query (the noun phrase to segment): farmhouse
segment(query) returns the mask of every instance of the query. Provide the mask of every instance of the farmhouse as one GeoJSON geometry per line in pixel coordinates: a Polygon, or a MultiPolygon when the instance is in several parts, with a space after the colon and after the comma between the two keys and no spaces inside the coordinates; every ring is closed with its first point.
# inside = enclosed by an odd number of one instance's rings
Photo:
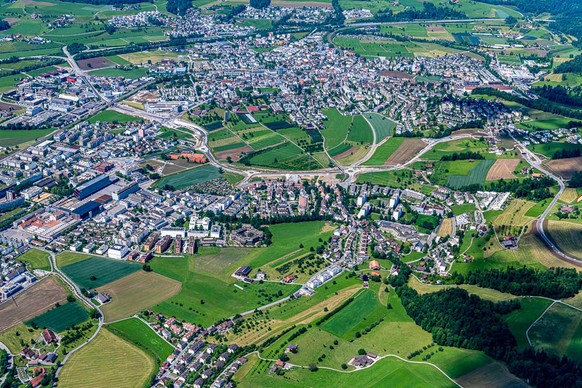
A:
{"type": "Polygon", "coordinates": [[[58,340],[58,339],[55,333],[49,329],[47,328],[46,330],[45,328],[41,334],[42,338],[46,345],[48,345],[52,343],[56,343],[58,340]]]}

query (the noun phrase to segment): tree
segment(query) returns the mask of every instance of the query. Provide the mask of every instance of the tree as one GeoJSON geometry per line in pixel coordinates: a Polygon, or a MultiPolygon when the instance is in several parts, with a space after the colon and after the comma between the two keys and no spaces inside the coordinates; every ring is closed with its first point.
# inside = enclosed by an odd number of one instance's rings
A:
{"type": "Polygon", "coordinates": [[[310,364],[309,366],[309,370],[313,372],[319,371],[318,370],[318,368],[316,364],[310,364]]]}
{"type": "Polygon", "coordinates": [[[505,18],[505,22],[506,24],[511,26],[515,25],[518,21],[515,17],[511,16],[509,16],[505,18]]]}
{"type": "Polygon", "coordinates": [[[266,8],[270,5],[271,1],[272,0],[250,0],[250,5],[251,7],[259,9],[266,8]]]}
{"type": "Polygon", "coordinates": [[[182,16],[185,15],[188,10],[192,8],[192,1],[190,0],[169,0],[166,6],[166,10],[171,13],[182,16]]]}
{"type": "Polygon", "coordinates": [[[10,24],[6,21],[4,20],[0,20],[0,31],[9,29],[10,28],[10,24]]]}

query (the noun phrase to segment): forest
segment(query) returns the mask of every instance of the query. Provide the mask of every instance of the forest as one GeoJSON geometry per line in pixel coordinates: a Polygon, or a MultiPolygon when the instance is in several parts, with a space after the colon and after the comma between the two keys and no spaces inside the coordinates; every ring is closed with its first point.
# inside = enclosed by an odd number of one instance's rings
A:
{"type": "Polygon", "coordinates": [[[465,275],[453,273],[450,280],[456,284],[467,284],[476,285],[481,287],[495,289],[507,293],[520,296],[541,296],[556,299],[566,298],[575,296],[582,287],[582,274],[579,274],[575,269],[561,268],[551,268],[547,270],[539,270],[525,267],[519,268],[510,267],[501,270],[497,269],[479,270],[471,271],[465,275]]]}
{"type": "Polygon", "coordinates": [[[394,14],[390,8],[379,10],[374,18],[374,21],[381,22],[403,21],[423,19],[433,20],[448,19],[462,19],[467,18],[465,13],[446,7],[436,7],[433,3],[425,2],[424,1],[422,10],[418,10],[410,8],[396,14],[394,14]]]}
{"type": "Polygon", "coordinates": [[[174,14],[183,16],[191,7],[192,9],[192,1],[190,0],[168,0],[168,2],[166,6],[166,10],[169,12],[174,14]]]}
{"type": "Polygon", "coordinates": [[[571,88],[567,88],[560,85],[554,86],[545,85],[542,87],[532,88],[538,95],[551,101],[561,104],[567,105],[573,107],[578,108],[582,107],[582,87],[571,88]]]}
{"type": "Polygon", "coordinates": [[[582,73],[582,54],[578,55],[571,60],[566,62],[562,63],[555,68],[555,73],[582,73]]]}
{"type": "Polygon", "coordinates": [[[574,172],[569,182],[569,187],[573,188],[577,188],[582,187],[582,172],[574,172]]]}
{"type": "Polygon", "coordinates": [[[489,189],[499,192],[511,192],[518,198],[524,198],[529,200],[538,201],[551,197],[552,195],[549,190],[555,183],[552,178],[545,176],[541,178],[528,178],[521,180],[514,179],[510,180],[506,180],[502,179],[498,181],[494,181],[490,183],[489,189]]]}

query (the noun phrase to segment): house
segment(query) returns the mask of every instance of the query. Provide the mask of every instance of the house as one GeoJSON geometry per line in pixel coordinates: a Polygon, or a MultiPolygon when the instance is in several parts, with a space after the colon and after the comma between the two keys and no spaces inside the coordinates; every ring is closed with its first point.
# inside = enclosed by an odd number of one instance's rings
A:
{"type": "Polygon", "coordinates": [[[193,385],[194,388],[201,388],[203,386],[204,382],[205,381],[201,378],[197,378],[199,379],[196,379],[193,385]]]}
{"type": "Polygon", "coordinates": [[[238,351],[239,346],[235,344],[233,344],[228,347],[228,353],[234,353],[237,349],[238,351]]]}
{"type": "Polygon", "coordinates": [[[207,379],[212,376],[213,373],[211,369],[206,369],[206,370],[202,372],[201,376],[203,379],[207,379]]]}
{"type": "Polygon", "coordinates": [[[222,353],[219,357],[219,360],[224,362],[228,360],[230,356],[231,355],[227,352],[222,353]]]}
{"type": "Polygon", "coordinates": [[[380,270],[381,268],[380,264],[377,260],[373,260],[369,262],[369,269],[372,270],[380,270]]]}
{"type": "Polygon", "coordinates": [[[112,300],[111,299],[110,295],[107,294],[102,292],[95,296],[95,298],[99,303],[103,304],[107,303],[112,300]]]}
{"type": "Polygon", "coordinates": [[[42,338],[46,345],[48,345],[52,343],[56,343],[58,340],[58,339],[55,333],[49,329],[47,327],[41,334],[42,338]]]}
{"type": "Polygon", "coordinates": [[[40,369],[40,370],[37,368],[35,368],[34,372],[37,373],[38,373],[34,378],[29,381],[29,384],[34,388],[41,386],[42,381],[43,381],[46,370],[43,368],[40,369]]]}
{"type": "Polygon", "coordinates": [[[358,368],[363,368],[373,364],[374,361],[366,355],[355,356],[351,361],[350,364],[358,368]]]}
{"type": "Polygon", "coordinates": [[[292,344],[291,344],[287,346],[286,351],[286,352],[297,353],[298,351],[298,345],[292,344]]]}

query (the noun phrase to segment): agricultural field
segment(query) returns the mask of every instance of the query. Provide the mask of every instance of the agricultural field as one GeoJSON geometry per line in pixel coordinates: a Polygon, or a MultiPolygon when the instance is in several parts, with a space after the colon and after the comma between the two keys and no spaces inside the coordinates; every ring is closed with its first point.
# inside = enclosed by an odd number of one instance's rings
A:
{"type": "Polygon", "coordinates": [[[82,288],[89,289],[97,288],[114,281],[141,270],[141,265],[130,262],[96,257],[92,257],[87,259],[71,264],[62,267],[61,270],[73,281],[82,288]]]}
{"type": "Polygon", "coordinates": [[[66,300],[67,292],[54,278],[50,277],[41,280],[36,284],[14,297],[13,302],[0,304],[0,332],[4,331],[23,322],[38,316],[53,307],[57,303],[62,303],[66,300]]]}
{"type": "Polygon", "coordinates": [[[548,167],[556,173],[566,179],[571,178],[574,172],[582,171],[582,157],[577,157],[573,158],[558,159],[552,160],[546,163],[547,168],[548,167]]]}
{"type": "Polygon", "coordinates": [[[578,150],[582,151],[582,145],[578,144],[567,143],[557,142],[549,142],[551,143],[546,143],[528,146],[528,149],[535,153],[546,157],[552,159],[555,153],[559,151],[573,151],[578,150]]]}
{"type": "Polygon", "coordinates": [[[565,355],[569,358],[578,362],[582,362],[582,314],[578,311],[568,306],[562,304],[556,303],[543,315],[543,317],[532,326],[529,332],[529,336],[535,348],[542,349],[555,354],[561,355],[565,355]]]}
{"type": "Polygon", "coordinates": [[[61,268],[67,265],[75,263],[89,258],[93,257],[93,255],[80,253],[72,252],[65,251],[60,253],[56,256],[57,266],[61,268]]]}
{"type": "Polygon", "coordinates": [[[100,331],[96,338],[77,352],[72,355],[63,368],[59,376],[59,387],[78,387],[79,381],[83,381],[83,386],[91,388],[97,388],[105,386],[133,386],[137,387],[144,386],[149,382],[150,375],[155,372],[155,363],[152,357],[138,347],[127,342],[106,329],[100,331]]]}
{"type": "Polygon", "coordinates": [[[453,219],[451,218],[444,218],[438,230],[438,236],[443,237],[450,236],[452,232],[453,228],[453,219]]]}
{"type": "Polygon", "coordinates": [[[105,110],[100,112],[88,119],[88,123],[105,122],[110,122],[114,123],[123,124],[130,122],[139,122],[144,120],[138,117],[132,116],[126,114],[111,110],[105,110]]]}
{"type": "Polygon", "coordinates": [[[0,143],[4,146],[8,147],[12,147],[17,145],[21,146],[22,145],[42,138],[52,133],[55,129],[43,129],[21,130],[16,130],[0,129],[0,143]]]}
{"type": "Polygon", "coordinates": [[[397,165],[402,164],[407,162],[415,156],[426,146],[425,142],[418,138],[405,138],[399,147],[393,152],[391,154],[385,162],[384,165],[397,165]]]}
{"type": "Polygon", "coordinates": [[[22,255],[18,257],[18,260],[27,264],[32,270],[39,269],[47,271],[51,271],[51,267],[49,261],[49,254],[45,252],[35,249],[31,249],[22,255]]]}
{"type": "Polygon", "coordinates": [[[374,153],[371,158],[364,162],[364,165],[368,165],[372,166],[379,165],[385,165],[388,160],[391,156],[404,142],[405,138],[401,137],[394,137],[392,138],[388,138],[384,143],[377,147],[374,153]]]}
{"type": "MultiPolygon", "coordinates": [[[[484,183],[489,170],[496,161],[490,160],[481,160],[473,164],[475,166],[465,175],[449,175],[447,181],[447,186],[458,189],[462,187],[477,184],[482,184],[484,183]]],[[[459,163],[458,161],[453,163],[459,163]]]]}
{"type": "Polygon", "coordinates": [[[504,179],[512,179],[517,177],[514,173],[519,164],[520,160],[518,159],[497,159],[489,171],[486,177],[486,181],[490,181],[504,179]]]}
{"type": "Polygon", "coordinates": [[[352,118],[351,116],[344,116],[336,109],[328,109],[323,112],[329,118],[324,122],[325,128],[320,131],[324,138],[324,143],[325,147],[332,156],[335,155],[334,150],[342,144],[347,138],[352,118]]]}
{"type": "Polygon", "coordinates": [[[526,334],[527,329],[535,322],[550,305],[552,303],[550,300],[539,298],[522,298],[520,300],[521,308],[508,314],[503,316],[504,321],[508,324],[510,330],[516,339],[518,344],[519,348],[523,349],[529,346],[526,334]]]}
{"type": "Polygon", "coordinates": [[[376,133],[376,142],[378,143],[387,137],[394,135],[394,130],[398,124],[385,116],[375,113],[367,113],[363,115],[376,133]]]}
{"type": "Polygon", "coordinates": [[[106,328],[119,337],[136,346],[144,351],[154,357],[160,366],[174,350],[174,347],[167,342],[145,323],[137,318],[130,318],[128,319],[119,321],[107,325],[106,328]]]}
{"type": "Polygon", "coordinates": [[[35,325],[40,328],[46,327],[56,332],[61,332],[70,328],[74,325],[80,324],[86,321],[89,317],[87,310],[82,305],[75,301],[60,305],[26,322],[29,325],[35,325]]]}
{"type": "Polygon", "coordinates": [[[310,155],[305,154],[303,150],[297,146],[289,142],[284,142],[283,144],[274,147],[263,149],[247,156],[238,161],[246,165],[287,170],[310,170],[325,167],[310,155]]]}
{"type": "Polygon", "coordinates": [[[535,218],[527,216],[527,212],[536,204],[534,202],[518,199],[513,199],[510,203],[503,211],[500,215],[497,216],[493,222],[493,224],[497,231],[505,235],[511,234],[515,235],[519,235],[522,228],[532,222],[535,218]]]}
{"type": "Polygon", "coordinates": [[[221,177],[218,167],[207,165],[205,166],[195,167],[191,169],[165,176],[155,183],[155,187],[164,187],[167,185],[172,186],[174,189],[179,190],[184,189],[193,185],[221,177]]]}
{"type": "Polygon", "coordinates": [[[582,224],[575,223],[564,221],[560,221],[548,220],[547,225],[546,232],[551,240],[562,250],[573,257],[580,259],[582,259],[582,239],[580,238],[582,234],[582,224]]]}
{"type": "Polygon", "coordinates": [[[181,288],[181,283],[177,281],[152,272],[139,271],[125,277],[107,284],[99,288],[98,291],[107,293],[112,297],[112,301],[100,307],[107,322],[115,321],[135,314],[142,310],[162,302],[167,299],[177,294],[181,288]]]}

